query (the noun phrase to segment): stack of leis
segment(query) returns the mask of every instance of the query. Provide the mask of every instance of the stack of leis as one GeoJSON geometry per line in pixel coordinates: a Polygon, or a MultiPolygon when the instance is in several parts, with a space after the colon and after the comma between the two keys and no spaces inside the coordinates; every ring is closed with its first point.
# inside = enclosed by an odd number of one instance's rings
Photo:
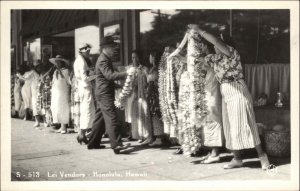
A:
{"type": "Polygon", "coordinates": [[[195,154],[201,146],[201,141],[200,136],[201,132],[201,128],[189,128],[191,129],[186,129],[183,133],[183,140],[182,144],[183,154],[186,156],[190,156],[191,154],[195,154]]]}
{"type": "Polygon", "coordinates": [[[176,57],[172,57],[169,59],[167,59],[167,67],[166,76],[167,78],[166,89],[168,107],[168,111],[170,119],[171,125],[170,130],[171,128],[170,137],[177,137],[177,133],[178,120],[177,116],[178,106],[178,100],[176,92],[177,91],[176,84],[176,71],[175,63],[178,59],[174,58],[176,57]]]}
{"type": "Polygon", "coordinates": [[[164,52],[161,58],[159,66],[159,71],[158,69],[159,75],[158,80],[159,100],[160,108],[162,116],[162,119],[164,123],[164,129],[165,133],[169,134],[170,132],[170,126],[171,124],[168,109],[168,104],[166,94],[166,87],[167,79],[166,70],[167,62],[166,64],[167,58],[167,56],[170,54],[166,52],[164,52]]]}
{"type": "Polygon", "coordinates": [[[202,126],[201,120],[207,116],[207,105],[205,97],[205,82],[206,72],[201,69],[202,61],[204,59],[200,59],[207,50],[205,46],[196,38],[192,35],[188,42],[188,71],[182,77],[180,81],[180,96],[179,100],[180,104],[180,113],[179,113],[181,125],[180,126],[180,132],[182,139],[182,148],[185,155],[189,155],[196,152],[201,146],[200,133],[202,126]]]}
{"type": "Polygon", "coordinates": [[[120,109],[124,109],[124,107],[126,100],[132,92],[133,88],[133,84],[135,77],[135,70],[130,70],[129,68],[128,73],[128,74],[124,85],[120,94],[116,97],[115,102],[114,102],[116,107],[120,109]]]}

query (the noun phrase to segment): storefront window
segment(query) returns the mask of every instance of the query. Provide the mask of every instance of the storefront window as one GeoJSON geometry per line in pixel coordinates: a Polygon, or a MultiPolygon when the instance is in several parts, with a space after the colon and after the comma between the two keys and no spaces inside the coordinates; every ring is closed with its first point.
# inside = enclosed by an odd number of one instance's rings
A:
{"type": "Polygon", "coordinates": [[[289,63],[290,59],[289,26],[289,10],[233,10],[232,29],[232,36],[237,48],[239,51],[244,62],[249,64],[256,63],[289,63]]]}
{"type": "Polygon", "coordinates": [[[147,10],[139,12],[140,20],[140,48],[143,54],[143,59],[146,63],[149,51],[154,50],[162,53],[165,46],[176,46],[176,43],[181,41],[186,30],[186,25],[192,23],[199,24],[201,28],[217,35],[221,33],[232,35],[233,40],[237,50],[240,52],[243,63],[249,64],[260,63],[289,63],[290,54],[289,45],[289,10],[147,10]]]}
{"type": "Polygon", "coordinates": [[[146,11],[141,11],[139,15],[140,15],[140,48],[143,54],[144,61],[146,59],[149,51],[153,50],[162,53],[162,52],[166,46],[176,46],[176,43],[181,41],[187,28],[187,25],[193,23],[198,24],[204,29],[216,34],[222,32],[228,32],[229,16],[229,10],[148,10],[146,11]]]}

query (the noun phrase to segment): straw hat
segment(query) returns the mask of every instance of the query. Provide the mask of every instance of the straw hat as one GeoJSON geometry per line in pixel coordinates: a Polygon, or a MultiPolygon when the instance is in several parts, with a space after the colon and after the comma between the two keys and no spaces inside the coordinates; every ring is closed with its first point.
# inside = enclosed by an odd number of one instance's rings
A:
{"type": "Polygon", "coordinates": [[[69,65],[69,61],[65,59],[60,55],[58,55],[54,58],[49,59],[49,60],[52,64],[56,65],[59,63],[56,61],[60,61],[63,62],[68,65],[69,65]]]}

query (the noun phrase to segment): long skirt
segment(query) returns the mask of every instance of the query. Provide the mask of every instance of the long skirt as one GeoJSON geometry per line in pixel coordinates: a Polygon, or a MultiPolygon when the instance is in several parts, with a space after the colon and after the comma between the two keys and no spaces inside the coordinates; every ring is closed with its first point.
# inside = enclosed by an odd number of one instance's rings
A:
{"type": "Polygon", "coordinates": [[[222,117],[222,112],[221,106],[222,108],[222,102],[219,82],[216,80],[215,75],[213,69],[211,69],[207,71],[207,72],[205,80],[205,96],[208,114],[202,122],[203,122],[203,126],[201,134],[202,145],[209,147],[220,147],[223,145],[223,141],[224,137],[223,138],[222,117]]]}
{"type": "Polygon", "coordinates": [[[24,105],[24,109],[31,108],[32,108],[32,101],[31,86],[31,82],[28,82],[26,80],[22,88],[21,92],[24,105]]]}
{"type": "Polygon", "coordinates": [[[140,135],[139,137],[138,128],[138,114],[139,116],[138,107],[138,99],[136,98],[137,99],[133,99],[131,109],[131,135],[133,139],[141,139],[140,135]]]}
{"type": "Polygon", "coordinates": [[[16,82],[14,86],[14,100],[15,110],[18,111],[20,110],[22,102],[22,97],[21,92],[22,88],[20,82],[16,82]]]}
{"type": "Polygon", "coordinates": [[[126,102],[125,113],[125,122],[132,123],[132,118],[133,120],[134,116],[132,116],[132,109],[134,98],[134,93],[132,93],[128,98],[126,102]]]}
{"type": "Polygon", "coordinates": [[[152,130],[152,126],[150,114],[149,108],[147,103],[146,99],[142,98],[138,98],[138,133],[141,138],[146,139],[151,137],[153,133],[152,130]]]}
{"type": "Polygon", "coordinates": [[[92,93],[92,87],[87,87],[83,88],[81,87],[79,88],[80,106],[80,125],[80,129],[84,130],[89,129],[92,127],[93,119],[94,121],[95,108],[94,101],[92,93]]]}
{"type": "Polygon", "coordinates": [[[222,112],[224,133],[226,141],[226,148],[233,150],[239,150],[244,149],[253,148],[261,143],[260,140],[255,118],[253,107],[252,99],[244,80],[240,80],[235,82],[221,84],[222,104],[222,112]]]}

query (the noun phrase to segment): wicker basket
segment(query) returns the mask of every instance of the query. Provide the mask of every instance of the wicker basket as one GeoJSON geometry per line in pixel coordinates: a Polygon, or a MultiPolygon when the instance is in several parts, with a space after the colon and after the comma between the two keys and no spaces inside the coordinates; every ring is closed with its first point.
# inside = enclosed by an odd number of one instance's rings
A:
{"type": "Polygon", "coordinates": [[[291,144],[290,137],[290,132],[288,131],[275,131],[269,130],[264,132],[264,144],[266,152],[269,156],[278,157],[289,157],[290,155],[291,147],[290,142],[291,144]]]}

